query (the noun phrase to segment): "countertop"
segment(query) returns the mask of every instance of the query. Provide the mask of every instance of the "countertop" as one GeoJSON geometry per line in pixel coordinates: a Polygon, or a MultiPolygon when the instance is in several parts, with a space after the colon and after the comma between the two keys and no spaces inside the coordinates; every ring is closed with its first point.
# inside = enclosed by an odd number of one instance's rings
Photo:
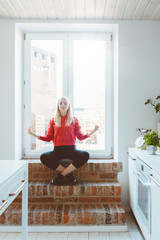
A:
{"type": "Polygon", "coordinates": [[[160,174],[160,154],[158,153],[155,155],[149,155],[147,151],[148,150],[143,150],[136,148],[129,148],[129,154],[130,154],[132,158],[134,158],[138,157],[139,158],[143,161],[157,173],[160,174]]]}

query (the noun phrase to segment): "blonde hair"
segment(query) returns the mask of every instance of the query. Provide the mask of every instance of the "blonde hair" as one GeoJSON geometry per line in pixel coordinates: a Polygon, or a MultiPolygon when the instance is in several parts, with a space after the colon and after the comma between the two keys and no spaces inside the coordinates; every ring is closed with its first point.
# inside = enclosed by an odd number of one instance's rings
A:
{"type": "Polygon", "coordinates": [[[71,123],[74,122],[74,118],[73,117],[71,105],[69,99],[66,97],[60,97],[57,102],[57,105],[55,117],[55,124],[58,128],[59,127],[61,126],[61,113],[59,109],[59,103],[62,99],[66,101],[68,105],[67,116],[67,117],[66,121],[65,126],[70,126],[71,123]]]}

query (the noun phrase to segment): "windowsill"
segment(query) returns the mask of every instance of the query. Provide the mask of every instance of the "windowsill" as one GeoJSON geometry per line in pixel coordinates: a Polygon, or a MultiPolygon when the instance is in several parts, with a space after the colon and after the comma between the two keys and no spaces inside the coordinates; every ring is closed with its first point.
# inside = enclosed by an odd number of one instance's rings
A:
{"type": "MultiPolygon", "coordinates": [[[[88,163],[100,163],[98,162],[103,163],[110,163],[117,162],[112,158],[108,159],[107,157],[106,159],[102,158],[103,159],[99,158],[98,159],[96,158],[92,158],[88,160],[88,163]]],[[[24,158],[20,160],[28,160],[29,163],[41,163],[40,159],[38,158],[24,158]]]]}

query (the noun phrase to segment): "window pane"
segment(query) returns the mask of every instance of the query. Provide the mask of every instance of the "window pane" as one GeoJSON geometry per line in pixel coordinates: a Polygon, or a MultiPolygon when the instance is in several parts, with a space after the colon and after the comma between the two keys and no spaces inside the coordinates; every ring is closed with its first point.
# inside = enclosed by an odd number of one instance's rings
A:
{"type": "MultiPolygon", "coordinates": [[[[32,40],[31,43],[31,106],[32,124],[32,128],[35,132],[35,133],[39,135],[43,135],[47,132],[49,120],[54,116],[56,105],[57,98],[62,94],[62,90],[63,58],[63,40],[32,40]]],[[[31,136],[31,149],[34,150],[42,149],[43,148],[53,146],[52,142],[48,143],[39,140],[31,136]]]]}
{"type": "Polygon", "coordinates": [[[87,133],[94,129],[94,124],[99,124],[100,128],[98,132],[89,138],[82,142],[77,141],[77,145],[80,149],[97,150],[105,150],[105,136],[104,132],[105,126],[105,40],[74,40],[73,62],[74,70],[73,76],[74,88],[74,113],[78,118],[82,127],[82,131],[87,133]]]}

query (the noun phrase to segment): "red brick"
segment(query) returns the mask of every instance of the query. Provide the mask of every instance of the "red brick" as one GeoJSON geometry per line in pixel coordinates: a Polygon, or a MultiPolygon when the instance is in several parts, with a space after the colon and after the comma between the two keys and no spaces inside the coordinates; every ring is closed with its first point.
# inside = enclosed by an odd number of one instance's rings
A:
{"type": "Polygon", "coordinates": [[[91,196],[92,195],[92,191],[91,186],[85,186],[85,191],[84,195],[87,196],[91,196]]]}
{"type": "Polygon", "coordinates": [[[97,187],[95,186],[90,187],[92,188],[92,195],[95,196],[96,196],[97,192],[97,187]]]}
{"type": "Polygon", "coordinates": [[[112,217],[109,205],[108,204],[104,204],[104,208],[106,212],[105,215],[105,223],[107,224],[111,224],[112,222],[112,217]]]}
{"type": "Polygon", "coordinates": [[[93,202],[91,203],[95,202],[99,202],[100,201],[100,197],[78,197],[77,200],[79,202],[84,202],[82,203],[87,202],[93,202]]]}
{"type": "Polygon", "coordinates": [[[100,164],[99,163],[95,163],[95,172],[99,172],[100,168],[100,164]]]}
{"type": "Polygon", "coordinates": [[[115,204],[110,204],[111,211],[112,215],[112,222],[113,224],[117,224],[118,222],[118,214],[117,209],[115,204]]]}
{"type": "Polygon", "coordinates": [[[97,223],[97,217],[95,205],[90,205],[91,210],[90,215],[90,224],[96,225],[97,223]]]}
{"type": "Polygon", "coordinates": [[[69,220],[68,224],[71,225],[76,225],[77,223],[77,215],[75,213],[71,213],[70,215],[69,213],[69,220]]]}
{"type": "Polygon", "coordinates": [[[110,194],[109,186],[105,186],[104,189],[104,194],[105,196],[109,196],[110,194]]]}
{"type": "Polygon", "coordinates": [[[68,186],[61,186],[61,190],[62,196],[67,196],[68,190],[68,186]]]}
{"type": "Polygon", "coordinates": [[[53,186],[49,186],[49,196],[53,196],[51,197],[55,196],[55,187],[53,186]]]}
{"type": "Polygon", "coordinates": [[[56,196],[61,196],[61,186],[56,186],[56,196]]]}
{"type": "Polygon", "coordinates": [[[56,200],[52,197],[50,197],[44,198],[46,197],[43,197],[39,198],[32,198],[31,201],[33,203],[44,203],[47,202],[52,203],[56,200]]]}
{"type": "Polygon", "coordinates": [[[49,216],[48,212],[42,212],[42,224],[47,225],[48,224],[49,216]]]}
{"type": "Polygon", "coordinates": [[[120,213],[120,223],[124,224],[125,222],[125,213],[120,213]]]}
{"type": "Polygon", "coordinates": [[[90,180],[90,181],[94,180],[95,182],[95,179],[98,179],[98,173],[93,173],[87,172],[89,173],[81,173],[79,174],[79,178],[85,180],[90,180]]]}
{"type": "Polygon", "coordinates": [[[29,163],[28,165],[28,169],[29,173],[32,172],[32,168],[33,164],[29,163]]]}
{"type": "Polygon", "coordinates": [[[107,213],[105,215],[105,223],[107,224],[111,224],[112,222],[112,218],[111,214],[107,213]]]}
{"type": "Polygon", "coordinates": [[[99,173],[99,178],[102,179],[114,179],[112,180],[116,179],[115,180],[117,179],[117,174],[115,173],[99,173]]]}
{"type": "Polygon", "coordinates": [[[41,185],[37,185],[36,188],[36,196],[42,196],[43,190],[43,186],[41,185]]]}
{"type": "Polygon", "coordinates": [[[34,223],[33,218],[33,212],[29,212],[28,215],[28,224],[31,225],[34,223]]]}
{"type": "Polygon", "coordinates": [[[67,203],[64,207],[64,212],[63,223],[65,224],[69,223],[69,213],[70,207],[67,203]]]}
{"type": "Polygon", "coordinates": [[[44,179],[48,179],[48,173],[40,172],[39,174],[39,178],[42,179],[43,182],[44,179]]]}
{"type": "Polygon", "coordinates": [[[39,179],[39,173],[33,172],[32,174],[32,178],[35,179],[39,179]]]}
{"type": "Polygon", "coordinates": [[[119,215],[120,223],[124,224],[125,222],[125,213],[123,207],[119,204],[117,204],[118,209],[120,213],[119,215]]]}
{"type": "Polygon", "coordinates": [[[77,213],[77,224],[82,225],[84,224],[83,213],[77,213]]]}
{"type": "Polygon", "coordinates": [[[64,205],[60,204],[57,206],[56,213],[56,222],[57,224],[61,224],[62,222],[62,212],[63,206],[64,205]]]}
{"type": "Polygon", "coordinates": [[[49,195],[48,190],[48,189],[47,185],[43,185],[43,196],[45,196],[49,195]]]}
{"type": "Polygon", "coordinates": [[[105,224],[104,219],[104,213],[98,213],[97,216],[97,225],[104,225],[105,224]]]}
{"type": "Polygon", "coordinates": [[[83,213],[83,208],[82,204],[77,204],[77,212],[79,213],[83,213]]]}
{"type": "Polygon", "coordinates": [[[41,219],[40,216],[41,218],[41,213],[39,212],[35,212],[34,215],[34,224],[40,224],[41,223],[41,219]]]}
{"type": "Polygon", "coordinates": [[[4,224],[6,219],[5,213],[3,213],[0,217],[0,224],[4,224]]]}
{"type": "Polygon", "coordinates": [[[83,211],[84,213],[83,208],[81,204],[78,204],[77,207],[77,224],[82,224],[80,225],[84,224],[83,213],[83,211]]]}
{"type": "Polygon", "coordinates": [[[112,170],[113,172],[117,172],[118,169],[116,168],[118,167],[117,162],[113,162],[112,165],[112,170]]]}
{"type": "Polygon", "coordinates": [[[39,169],[41,168],[39,164],[32,164],[33,166],[32,171],[35,172],[39,172],[43,169],[39,169]]]}
{"type": "Polygon", "coordinates": [[[107,170],[106,163],[101,163],[100,165],[100,169],[99,172],[107,172],[107,170]]]}
{"type": "Polygon", "coordinates": [[[114,195],[117,196],[121,196],[121,186],[116,186],[114,189],[114,195]]]}
{"type": "MultiPolygon", "coordinates": [[[[28,187],[31,189],[31,192],[30,192],[32,196],[34,196],[36,191],[35,186],[36,185],[32,185],[28,187]]],[[[29,194],[29,196],[30,196],[30,195],[29,194]]]]}
{"type": "Polygon", "coordinates": [[[15,225],[20,225],[21,221],[20,223],[21,218],[20,220],[20,214],[18,213],[13,213],[12,216],[13,220],[12,218],[12,223],[15,225]]]}
{"type": "Polygon", "coordinates": [[[50,205],[48,204],[44,204],[43,208],[46,212],[47,209],[47,212],[50,208],[50,205]]]}
{"type": "Polygon", "coordinates": [[[103,194],[103,190],[102,186],[97,186],[97,196],[102,196],[103,194]]]}
{"type": "Polygon", "coordinates": [[[73,186],[69,186],[68,193],[70,196],[73,195],[73,186]]]}
{"type": "Polygon", "coordinates": [[[89,205],[84,205],[84,224],[90,224],[90,217],[89,208],[90,210],[89,205]]]}
{"type": "Polygon", "coordinates": [[[115,194],[114,190],[115,191],[114,185],[111,185],[109,189],[110,189],[109,192],[109,196],[114,196],[115,194]]]}
{"type": "Polygon", "coordinates": [[[121,202],[121,198],[120,197],[116,197],[112,196],[114,197],[101,197],[101,201],[104,202],[115,202],[116,203],[121,202]]]}
{"type": "Polygon", "coordinates": [[[90,163],[88,165],[90,173],[91,172],[95,172],[95,163],[90,163]]]}
{"type": "Polygon", "coordinates": [[[73,195],[75,196],[79,196],[80,194],[80,190],[81,190],[79,186],[74,186],[73,189],[73,195]]]}
{"type": "Polygon", "coordinates": [[[86,165],[85,163],[85,166],[84,164],[80,170],[86,173],[88,173],[89,168],[87,163],[86,165]]]}
{"type": "Polygon", "coordinates": [[[55,223],[55,213],[53,212],[49,212],[49,217],[48,215],[49,221],[49,225],[54,225],[55,223]]]}
{"type": "Polygon", "coordinates": [[[80,186],[80,191],[82,196],[83,195],[84,197],[85,193],[85,186],[81,185],[83,186],[80,186]]]}
{"type": "Polygon", "coordinates": [[[112,164],[111,163],[107,163],[106,170],[107,174],[108,173],[112,172],[112,164]]]}

